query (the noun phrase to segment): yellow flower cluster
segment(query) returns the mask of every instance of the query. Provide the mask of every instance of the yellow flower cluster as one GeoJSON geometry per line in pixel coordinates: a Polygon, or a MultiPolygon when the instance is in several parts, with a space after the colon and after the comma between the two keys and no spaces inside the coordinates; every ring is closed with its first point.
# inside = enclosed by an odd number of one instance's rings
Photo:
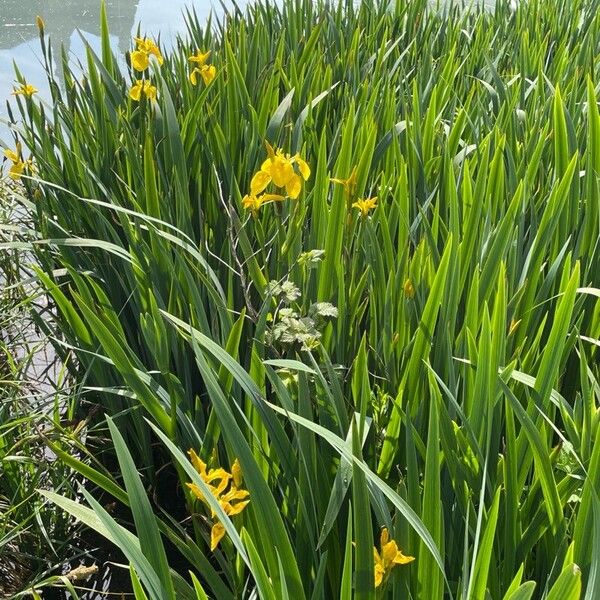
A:
{"type": "MultiPolygon", "coordinates": [[[[241,488],[242,484],[242,474],[239,460],[235,460],[231,468],[231,474],[222,468],[208,469],[206,464],[200,458],[192,448],[189,453],[192,464],[219,503],[224,512],[230,517],[240,513],[249,503],[249,492],[241,488]]],[[[218,521],[213,526],[211,532],[211,551],[215,550],[225,533],[225,529],[222,523],[218,521]]],[[[206,500],[202,492],[198,486],[192,483],[186,483],[198,500],[205,502],[206,500]]],[[[211,509],[211,517],[215,518],[215,513],[211,509]]]]}
{"type": "Polygon", "coordinates": [[[389,539],[389,534],[387,528],[383,528],[381,532],[380,541],[380,551],[375,547],[373,548],[374,554],[374,566],[375,588],[379,587],[389,576],[393,568],[399,564],[407,564],[413,561],[414,557],[405,555],[399,550],[395,541],[389,539]]]}
{"type": "Polygon", "coordinates": [[[211,51],[203,52],[198,50],[195,55],[190,56],[188,60],[194,65],[195,65],[189,76],[190,82],[196,87],[198,80],[198,75],[200,75],[205,85],[209,85],[215,77],[217,72],[215,66],[207,63],[209,56],[210,58],[211,51]]]}
{"type": "Polygon", "coordinates": [[[134,69],[141,72],[146,70],[149,66],[151,56],[155,57],[160,65],[162,66],[164,59],[159,48],[154,41],[148,38],[134,38],[136,45],[136,49],[131,54],[131,63],[134,69]]]}
{"type": "Polygon", "coordinates": [[[21,95],[28,97],[32,97],[34,94],[38,93],[38,89],[32,85],[27,83],[23,83],[18,87],[14,87],[13,90],[12,95],[16,96],[21,95]]]}
{"type": "Polygon", "coordinates": [[[3,153],[5,157],[13,163],[9,171],[9,177],[15,180],[20,179],[25,172],[32,173],[36,170],[31,159],[23,160],[21,150],[20,144],[17,144],[17,147],[15,151],[6,149],[3,153]]]}
{"type": "MultiPolygon", "coordinates": [[[[352,198],[355,194],[357,182],[357,169],[355,166],[347,179],[337,178],[331,178],[331,182],[342,185],[348,198],[352,198]]],[[[359,210],[363,218],[367,217],[370,211],[377,207],[377,197],[358,199],[350,205],[359,210]]]]}
{"type": "Polygon", "coordinates": [[[250,210],[254,213],[265,203],[273,201],[282,201],[287,197],[297,200],[302,190],[303,181],[307,181],[311,173],[309,165],[297,154],[292,156],[279,149],[275,149],[265,142],[268,158],[262,163],[261,168],[252,178],[250,186],[250,193],[243,198],[242,203],[243,207],[250,210]],[[284,194],[265,193],[266,188],[271,184],[285,192],[284,194]]]}
{"type": "MultiPolygon", "coordinates": [[[[155,42],[148,38],[138,38],[134,38],[136,45],[136,49],[131,54],[131,64],[136,71],[142,72],[149,68],[150,58],[153,55],[161,67],[165,60],[164,59],[159,48],[155,42]]],[[[149,100],[155,102],[157,98],[157,88],[151,82],[144,79],[138,79],[130,89],[129,95],[132,100],[139,102],[143,96],[149,100]]]]}

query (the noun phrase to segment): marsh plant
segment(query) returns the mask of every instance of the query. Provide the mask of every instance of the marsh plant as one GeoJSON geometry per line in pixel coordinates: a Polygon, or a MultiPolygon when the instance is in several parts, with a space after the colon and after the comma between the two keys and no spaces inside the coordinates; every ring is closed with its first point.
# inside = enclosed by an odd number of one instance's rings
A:
{"type": "MultiPolygon", "coordinates": [[[[17,210],[17,197],[23,192],[19,186],[0,183],[0,244],[3,250],[0,256],[0,598],[15,598],[33,587],[79,554],[78,533],[80,529],[74,519],[40,496],[39,489],[52,489],[68,497],[75,497],[75,475],[72,469],[48,451],[48,442],[60,447],[72,448],[84,435],[86,423],[72,420],[77,403],[69,385],[70,381],[55,360],[50,342],[38,326],[37,317],[42,319],[47,306],[44,296],[25,266],[32,258],[21,256],[19,250],[9,248],[26,227],[23,211],[17,210]]],[[[46,317],[45,325],[51,328],[51,323],[46,317]]]]}
{"type": "Polygon", "coordinates": [[[168,52],[140,32],[123,58],[112,53],[104,14],[100,56],[88,48],[82,76],[65,55],[52,57],[43,23],[39,33],[53,101],[42,104],[17,72],[11,170],[24,183],[33,226],[19,243],[39,261],[36,276],[54,303],[64,338],[55,348],[61,357],[75,352],[77,360],[65,362],[105,417],[113,443],[99,456],[105,467],[85,465],[65,450],[58,455],[89,480],[80,503],[50,491],[43,494],[123,549],[137,598],[369,599],[373,598],[590,600],[600,597],[600,426],[599,422],[600,268],[600,116],[598,107],[600,18],[597,0],[497,2],[494,10],[432,9],[426,0],[380,2],[286,0],[279,5],[262,2],[202,26],[188,13],[189,33],[168,52]],[[95,487],[111,495],[133,518],[117,521],[95,497],[95,487]],[[56,66],[64,73],[64,88],[55,78],[56,66]]]}

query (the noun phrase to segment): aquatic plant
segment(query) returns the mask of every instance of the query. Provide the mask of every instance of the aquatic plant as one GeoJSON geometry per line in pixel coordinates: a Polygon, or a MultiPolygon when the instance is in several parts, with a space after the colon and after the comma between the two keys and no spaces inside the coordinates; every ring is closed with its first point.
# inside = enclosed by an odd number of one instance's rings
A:
{"type": "Polygon", "coordinates": [[[124,549],[138,598],[352,598],[571,599],[600,597],[599,426],[600,265],[599,230],[600,116],[598,106],[600,19],[597,1],[498,3],[493,11],[431,8],[425,0],[375,2],[288,0],[280,7],[264,2],[202,27],[190,12],[189,36],[148,66],[144,81],[151,81],[157,93],[132,103],[128,93],[140,76],[131,55],[125,72],[111,50],[104,18],[101,57],[88,48],[83,81],[61,56],[65,87],[56,82],[45,31],[40,31],[52,96],[51,106],[19,96],[14,120],[19,142],[38,170],[34,177],[24,176],[34,228],[20,246],[36,253],[39,280],[53,299],[67,342],[57,345],[58,353],[76,352],[73,372],[107,415],[113,443],[100,458],[108,465],[114,452],[120,468],[110,475],[65,453],[60,457],[131,510],[135,535],[84,491],[87,507],[48,492],[44,494],[124,549]],[[239,462],[250,501],[235,523],[185,454],[191,447],[210,469],[239,462]],[[416,560],[393,569],[374,539],[385,528],[385,541],[416,560]],[[216,75],[203,85],[190,79],[190,55],[207,65],[208,53],[216,75]],[[226,533],[217,546],[210,541],[214,522],[187,489],[192,482],[226,533]]]}

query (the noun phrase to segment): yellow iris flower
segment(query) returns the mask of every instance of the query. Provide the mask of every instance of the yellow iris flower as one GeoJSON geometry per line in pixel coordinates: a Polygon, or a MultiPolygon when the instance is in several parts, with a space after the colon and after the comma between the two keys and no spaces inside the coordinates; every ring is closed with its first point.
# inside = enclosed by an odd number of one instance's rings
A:
{"type": "Polygon", "coordinates": [[[377,196],[372,198],[360,199],[353,203],[351,206],[360,210],[362,218],[366,218],[371,210],[373,210],[377,205],[377,196]]]}
{"type": "Polygon", "coordinates": [[[262,205],[268,202],[282,201],[286,198],[282,195],[276,194],[266,194],[256,195],[250,194],[245,196],[242,200],[242,207],[255,213],[259,210],[262,205]]]}
{"type": "Polygon", "coordinates": [[[209,57],[210,57],[211,51],[203,52],[199,50],[194,55],[190,56],[188,60],[193,63],[197,64],[198,67],[202,67],[206,64],[209,57]]]}
{"type": "Polygon", "coordinates": [[[254,176],[251,181],[251,190],[250,194],[253,196],[262,193],[271,182],[277,187],[281,188],[285,188],[287,196],[294,200],[300,195],[302,188],[302,180],[307,181],[311,173],[309,165],[297,154],[293,156],[284,153],[280,150],[275,150],[267,143],[265,143],[269,157],[262,163],[261,168],[254,176]],[[298,174],[293,166],[296,165],[298,174]]]}
{"type": "Polygon", "coordinates": [[[395,541],[389,539],[389,534],[387,528],[383,528],[381,532],[380,541],[380,546],[381,550],[379,551],[374,546],[375,588],[379,587],[390,574],[393,568],[399,564],[407,564],[415,560],[414,557],[405,555],[399,550],[395,541]]]}
{"type": "Polygon", "coordinates": [[[197,86],[197,79],[198,73],[202,78],[205,85],[209,85],[213,80],[216,76],[216,67],[213,65],[203,65],[203,66],[194,68],[191,72],[189,77],[192,85],[197,86]]]}
{"type": "Polygon", "coordinates": [[[31,159],[25,160],[22,159],[21,155],[20,144],[15,151],[7,149],[3,152],[4,156],[13,163],[8,173],[10,178],[17,181],[27,171],[32,173],[35,169],[31,159]]]}
{"type": "Polygon", "coordinates": [[[149,58],[151,55],[155,57],[160,65],[164,64],[164,59],[160,50],[156,43],[149,38],[134,38],[136,45],[136,50],[131,54],[132,64],[136,70],[141,71],[145,70],[148,66],[149,62],[149,58]]]}
{"type": "Polygon", "coordinates": [[[30,97],[37,93],[38,93],[38,89],[32,85],[27,83],[23,83],[18,87],[13,88],[12,96],[22,95],[28,97],[30,97]]]}
{"type": "MultiPolygon", "coordinates": [[[[241,467],[237,458],[232,465],[230,474],[224,468],[208,469],[206,465],[194,451],[190,449],[189,453],[192,464],[217,500],[227,516],[233,516],[242,512],[249,502],[249,491],[241,489],[242,481],[242,474],[241,467]]],[[[211,531],[211,551],[214,551],[225,534],[225,529],[222,523],[218,521],[213,524],[211,531]]],[[[205,497],[197,485],[190,483],[186,483],[198,500],[206,502],[205,497]]],[[[211,517],[215,518],[215,512],[211,509],[211,517]]]]}
{"type": "Polygon", "coordinates": [[[152,101],[156,101],[157,97],[157,88],[148,81],[142,80],[137,80],[130,90],[129,95],[132,100],[139,102],[141,98],[142,94],[148,99],[152,101]]]}
{"type": "Polygon", "coordinates": [[[354,195],[356,189],[357,181],[357,168],[356,166],[352,169],[351,173],[347,179],[337,178],[331,178],[330,180],[331,182],[339,184],[343,186],[346,193],[350,197],[354,195]]]}
{"type": "Polygon", "coordinates": [[[215,66],[207,64],[208,58],[210,57],[211,51],[203,52],[199,50],[187,59],[196,66],[194,68],[191,72],[189,77],[192,85],[196,86],[198,81],[197,76],[200,75],[203,80],[205,85],[209,85],[216,76],[217,70],[215,66]]]}
{"type": "Polygon", "coordinates": [[[136,50],[131,53],[131,63],[135,70],[140,71],[144,71],[148,68],[149,64],[149,54],[141,50],[136,50]]]}

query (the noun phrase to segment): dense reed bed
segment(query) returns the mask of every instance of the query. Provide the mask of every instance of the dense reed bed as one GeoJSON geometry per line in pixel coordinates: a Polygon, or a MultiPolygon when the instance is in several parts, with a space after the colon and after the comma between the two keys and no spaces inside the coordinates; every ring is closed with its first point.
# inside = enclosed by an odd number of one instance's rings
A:
{"type": "Polygon", "coordinates": [[[38,24],[53,100],[45,106],[21,78],[11,164],[28,189],[22,203],[33,223],[18,247],[36,254],[38,279],[53,300],[63,339],[55,345],[83,389],[79,408],[101,407],[90,426],[108,442],[94,451],[97,462],[80,462],[75,452],[49,444],[59,458],[88,479],[80,503],[44,490],[45,496],[121,547],[129,561],[136,598],[391,599],[594,599],[600,597],[600,448],[598,347],[600,343],[600,117],[598,108],[600,13],[597,0],[498,2],[494,11],[431,8],[425,0],[374,2],[285,0],[280,7],[264,2],[202,26],[190,12],[189,34],[170,51],[140,34],[126,57],[113,55],[104,17],[100,57],[89,48],[83,76],[65,57],[52,57],[42,20],[38,24]],[[122,507],[123,519],[105,510],[106,493],[122,507]]]}

